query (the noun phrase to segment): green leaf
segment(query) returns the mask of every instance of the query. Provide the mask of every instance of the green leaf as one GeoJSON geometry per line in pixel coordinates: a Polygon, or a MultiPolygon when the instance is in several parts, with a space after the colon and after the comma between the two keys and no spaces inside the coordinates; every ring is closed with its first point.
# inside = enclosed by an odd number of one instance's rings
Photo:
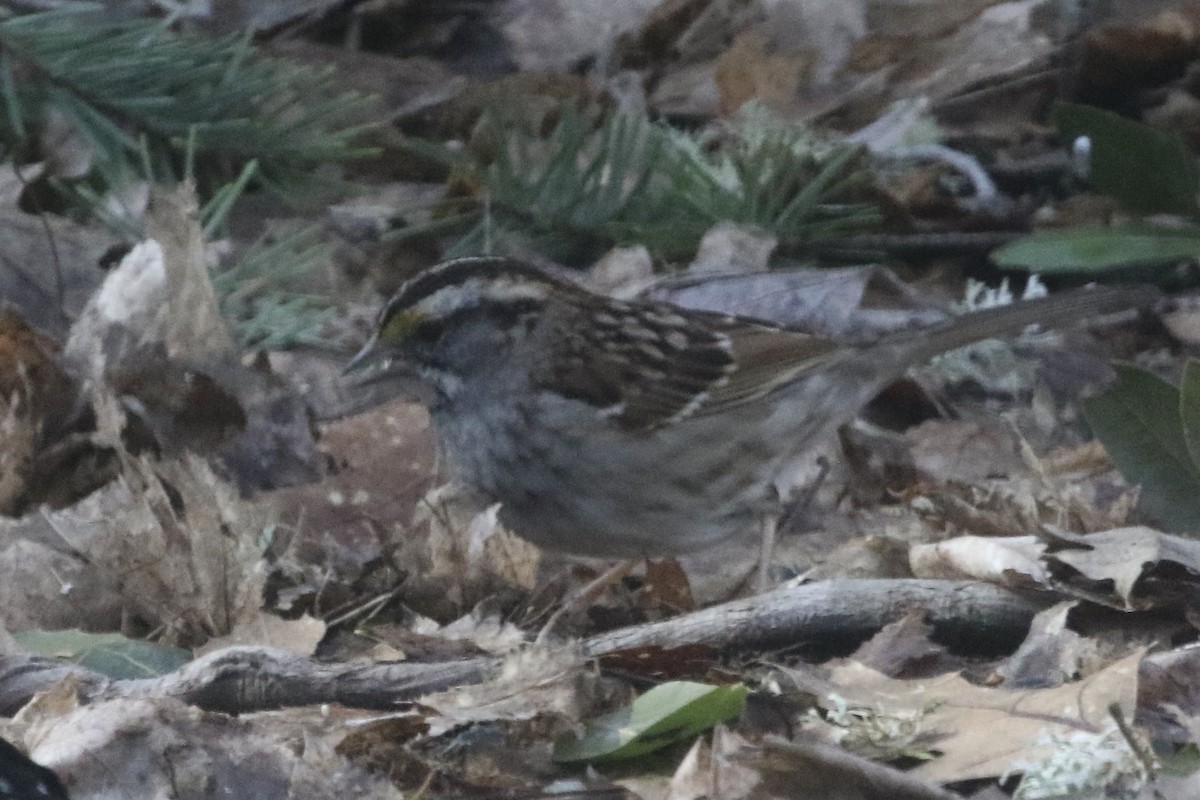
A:
{"type": "Polygon", "coordinates": [[[581,736],[559,739],[554,750],[554,760],[561,762],[595,762],[625,760],[650,753],[677,742],[689,740],[719,723],[739,716],[744,708],[747,689],[744,685],[715,686],[691,682],[671,682],[657,686],[636,699],[631,706],[593,720],[581,736]]]}
{"type": "MultiPolygon", "coordinates": [[[[1111,388],[1083,404],[1085,417],[1124,477],[1132,483],[1141,485],[1140,507],[1169,531],[1200,531],[1200,470],[1189,454],[1181,412],[1181,391],[1153,374],[1131,365],[1117,365],[1118,380],[1111,388]]],[[[1190,387],[1187,395],[1194,398],[1196,387],[1190,387]]]]}
{"type": "Polygon", "coordinates": [[[1062,104],[1055,109],[1051,118],[1063,139],[1072,140],[1082,135],[1091,138],[1091,158],[1090,181],[1096,189],[1112,196],[1130,210],[1143,213],[1167,213],[1194,214],[1197,209],[1197,197],[1200,190],[1200,174],[1194,157],[1180,137],[1174,133],[1158,130],[1110,112],[1086,105],[1062,104]]]}
{"type": "Polygon", "coordinates": [[[188,650],[150,642],[129,639],[118,634],[97,634],[84,632],[77,629],[54,631],[32,630],[13,634],[13,638],[23,647],[33,652],[46,656],[66,659],[113,679],[156,677],[171,672],[190,661],[192,657],[188,650]]]}
{"type": "Polygon", "coordinates": [[[1180,399],[1179,414],[1185,443],[1191,462],[1195,465],[1200,465],[1200,361],[1189,359],[1185,364],[1180,386],[1180,399]]]}
{"type": "Polygon", "coordinates": [[[1132,225],[1118,228],[1071,230],[1037,233],[1001,247],[991,257],[1001,268],[1024,268],[1047,274],[1086,272],[1090,273],[1139,266],[1175,263],[1182,260],[1200,257],[1200,228],[1191,226],[1180,229],[1166,229],[1132,225]]]}

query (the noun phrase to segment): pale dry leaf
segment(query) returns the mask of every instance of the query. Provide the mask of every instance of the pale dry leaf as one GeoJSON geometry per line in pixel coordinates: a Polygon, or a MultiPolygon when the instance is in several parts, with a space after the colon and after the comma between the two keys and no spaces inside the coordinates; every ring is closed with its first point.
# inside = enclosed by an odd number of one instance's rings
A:
{"type": "Polygon", "coordinates": [[[20,398],[14,394],[10,402],[8,398],[0,397],[0,513],[10,514],[27,490],[24,468],[33,455],[39,432],[37,421],[24,411],[20,398]]]}
{"type": "Polygon", "coordinates": [[[1050,544],[1045,561],[1066,586],[1078,585],[1092,597],[1107,595],[1116,603],[1128,610],[1156,605],[1156,589],[1170,600],[1170,583],[1194,583],[1200,579],[1200,542],[1166,534],[1144,526],[1133,526],[1083,535],[1056,531],[1043,534],[1050,544]],[[1144,579],[1161,569],[1166,571],[1168,586],[1148,586],[1144,579]],[[1093,585],[1082,585],[1068,572],[1064,572],[1058,565],[1063,565],[1078,573],[1093,585]]]}
{"type": "Polygon", "coordinates": [[[10,632],[2,625],[0,625],[0,658],[20,653],[22,649],[13,638],[10,632]]]}
{"type": "Polygon", "coordinates": [[[684,307],[753,317],[848,341],[872,341],[893,332],[922,327],[947,320],[945,308],[932,302],[928,293],[922,294],[883,267],[867,266],[829,269],[802,269],[776,270],[763,273],[687,276],[662,280],[645,294],[651,299],[664,300],[684,307]]]}
{"type": "Polygon", "coordinates": [[[97,267],[103,257],[119,240],[101,226],[86,226],[59,215],[26,213],[18,207],[18,200],[29,184],[44,175],[44,164],[25,164],[17,168],[10,164],[0,165],[0,226],[5,231],[0,246],[0,298],[36,328],[58,339],[65,338],[70,320],[78,314],[104,275],[97,267]]]}
{"type": "Polygon", "coordinates": [[[58,718],[76,711],[81,705],[80,697],[81,681],[77,675],[69,675],[45,691],[39,692],[14,716],[16,720],[36,729],[42,722],[51,723],[58,718]]]}
{"type": "Polygon", "coordinates": [[[712,752],[704,738],[700,736],[693,744],[671,777],[665,800],[701,800],[714,796],[712,784],[712,752]]]}
{"type": "Polygon", "coordinates": [[[452,482],[430,490],[416,506],[411,527],[415,531],[424,533],[415,537],[421,558],[429,562],[428,578],[444,582],[446,595],[457,604],[467,603],[467,599],[486,596],[485,588],[497,578],[509,585],[530,588],[534,585],[541,553],[534,546],[504,529],[498,521],[499,506],[494,505],[481,511],[479,498],[460,484],[452,482]]]}
{"type": "Polygon", "coordinates": [[[73,506],[46,514],[46,519],[73,549],[86,556],[90,569],[116,583],[113,595],[127,612],[161,629],[164,640],[194,643],[228,631],[242,613],[259,605],[264,577],[256,568],[260,553],[258,538],[273,516],[268,508],[242,500],[235,489],[218,478],[204,460],[191,455],[154,462],[145,458],[127,457],[121,477],[73,506]]]}
{"type": "Polygon", "coordinates": [[[767,271],[771,256],[778,244],[777,237],[756,226],[729,222],[721,222],[709,229],[702,238],[695,256],[685,272],[690,276],[763,273],[767,271]]]}
{"type": "Polygon", "coordinates": [[[505,529],[501,528],[486,540],[484,547],[484,556],[492,572],[508,585],[531,591],[535,587],[543,553],[537,546],[505,529]]]}
{"type": "Polygon", "coordinates": [[[431,488],[415,506],[411,528],[425,533],[419,539],[427,549],[426,555],[430,561],[429,575],[434,578],[447,579],[447,591],[461,593],[461,585],[468,561],[466,532],[479,511],[478,503],[468,490],[460,484],[452,482],[431,488]]]}
{"type": "Polygon", "coordinates": [[[940,579],[974,579],[1016,588],[1050,588],[1050,578],[1040,558],[1046,546],[1035,536],[1001,537],[960,536],[940,542],[914,545],[909,549],[909,562],[914,577],[940,579]]]}
{"type": "Polygon", "coordinates": [[[927,95],[935,102],[977,84],[1035,66],[1052,53],[1055,43],[1039,26],[1044,0],[1016,0],[992,5],[948,36],[923,43],[918,57],[933,67],[914,72],[914,78],[896,87],[896,95],[909,97],[927,95]]]}
{"type": "Polygon", "coordinates": [[[65,359],[74,366],[78,373],[98,382],[102,379],[110,358],[120,358],[122,354],[110,352],[106,332],[115,328],[137,332],[139,336],[153,336],[149,332],[161,328],[168,313],[167,296],[167,272],[163,248],[157,241],[149,240],[135,246],[107,276],[72,327],[64,352],[65,359]]]}
{"type": "Polygon", "coordinates": [[[1036,614],[1025,639],[1014,654],[995,671],[1004,679],[1004,685],[1013,688],[1042,688],[1060,685],[1080,673],[1086,655],[1094,655],[1098,645],[1092,640],[1088,640],[1066,627],[1069,613],[1076,606],[1077,602],[1061,602],[1036,614]]]}
{"type": "Polygon", "coordinates": [[[22,194],[29,183],[37,181],[45,175],[47,164],[40,162],[21,165],[19,169],[10,161],[0,166],[0,206],[16,208],[22,194]]]}
{"type": "Polygon", "coordinates": [[[214,714],[202,714],[181,701],[169,698],[121,698],[93,703],[57,717],[42,719],[29,733],[37,742],[29,755],[62,775],[73,796],[99,797],[238,796],[273,797],[301,797],[311,800],[353,797],[372,800],[399,799],[401,795],[384,776],[371,776],[322,743],[318,726],[329,723],[316,717],[304,730],[297,730],[297,724],[276,714],[245,715],[235,718],[214,714]]]}
{"type": "Polygon", "coordinates": [[[518,627],[504,619],[497,611],[487,609],[481,605],[476,607],[472,612],[444,626],[439,626],[434,630],[424,630],[420,632],[452,640],[469,641],[484,651],[495,654],[511,653],[525,643],[525,635],[518,627]]]}
{"type": "Polygon", "coordinates": [[[1049,756],[1052,745],[1037,743],[1055,735],[1069,735],[1078,731],[1097,733],[1108,729],[1111,722],[1109,707],[1116,704],[1127,718],[1131,718],[1136,705],[1138,666],[1144,654],[1140,652],[1120,660],[1079,681],[1048,689],[1018,690],[973,685],[957,674],[917,680],[894,680],[854,662],[835,668],[830,676],[840,703],[874,710],[877,714],[908,715],[916,729],[913,738],[940,755],[916,767],[910,774],[937,783],[998,777],[1021,763],[1049,756]]]}
{"type": "Polygon", "coordinates": [[[73,325],[64,353],[69,363],[75,364],[81,373],[96,381],[126,366],[127,361],[144,357],[159,348],[168,360],[209,365],[231,357],[233,341],[223,321],[205,257],[203,235],[199,223],[194,192],[187,183],[172,191],[159,190],[154,194],[146,222],[149,238],[133,248],[109,274],[73,325]]]}
{"type": "Polygon", "coordinates": [[[721,94],[715,79],[715,62],[711,58],[697,63],[682,63],[671,65],[654,85],[647,102],[653,111],[666,117],[699,118],[712,118],[719,113],[721,105],[721,94]]]}
{"type": "Polygon", "coordinates": [[[201,647],[193,650],[196,657],[230,646],[241,645],[253,645],[276,648],[310,657],[326,634],[327,626],[324,622],[306,614],[296,619],[284,619],[273,614],[263,613],[261,608],[247,607],[228,634],[210,639],[201,647]]]}
{"type": "Polygon", "coordinates": [[[1173,308],[1160,316],[1163,323],[1174,337],[1184,343],[1193,344],[1200,342],[1200,297],[1193,296],[1189,297],[1184,296],[1173,299],[1173,308]]]}
{"type": "Polygon", "coordinates": [[[515,651],[507,657],[495,678],[477,686],[462,687],[422,697],[419,703],[437,711],[441,716],[441,720],[431,720],[430,735],[434,736],[463,724],[504,720],[524,721],[543,716],[558,718],[569,724],[577,724],[587,703],[588,681],[589,672],[582,654],[569,647],[531,648],[515,651]]]}
{"type": "MultiPolygon", "coordinates": [[[[118,575],[96,568],[68,548],[43,540],[49,535],[55,535],[44,515],[56,515],[60,512],[43,512],[18,520],[0,520],[0,575],[10,576],[0,582],[0,624],[12,630],[82,628],[98,630],[114,630],[120,627],[123,608],[118,575]]],[[[54,516],[55,525],[61,518],[54,516]]]]}
{"type": "Polygon", "coordinates": [[[1072,482],[1024,474],[1005,478],[971,483],[952,481],[930,488],[910,502],[914,509],[937,527],[952,526],[964,532],[988,536],[1013,536],[1037,531],[1044,525],[1079,531],[1102,531],[1124,524],[1136,501],[1137,490],[1114,483],[1109,476],[1089,476],[1072,482]]]}
{"type": "Polygon", "coordinates": [[[594,291],[623,299],[633,298],[652,284],[655,278],[653,260],[647,248],[643,244],[627,247],[616,247],[608,251],[590,268],[587,278],[587,286],[594,291]]]}
{"type": "Polygon", "coordinates": [[[905,438],[911,443],[910,452],[914,466],[924,479],[940,482],[950,480],[972,482],[1026,472],[1025,465],[1020,457],[1017,439],[1010,425],[996,417],[974,420],[929,420],[906,431],[905,438]]]}
{"type": "Polygon", "coordinates": [[[646,17],[660,4],[660,0],[614,0],[601,4],[583,4],[568,0],[520,0],[505,4],[502,32],[508,46],[507,54],[523,71],[568,72],[580,61],[598,54],[611,45],[619,35],[636,30],[646,17]]]}
{"type": "Polygon", "coordinates": [[[868,34],[867,11],[870,4],[864,0],[775,0],[761,4],[766,13],[768,26],[776,32],[782,46],[797,47],[812,51],[817,57],[813,73],[813,85],[818,88],[826,87],[842,68],[855,43],[868,34]]]}
{"type": "Polygon", "coordinates": [[[194,187],[187,181],[172,190],[161,189],[152,192],[146,220],[147,237],[159,243],[163,250],[167,281],[167,296],[169,317],[160,333],[160,340],[166,343],[168,357],[192,359],[204,363],[233,350],[232,339],[220,313],[219,303],[206,261],[204,241],[194,187]]]}
{"type": "Polygon", "coordinates": [[[761,782],[758,770],[741,762],[740,757],[749,747],[747,740],[724,725],[719,725],[713,730],[711,747],[705,737],[698,738],[671,777],[666,796],[667,800],[704,800],[708,798],[720,798],[728,800],[763,796],[753,791],[761,782]]]}

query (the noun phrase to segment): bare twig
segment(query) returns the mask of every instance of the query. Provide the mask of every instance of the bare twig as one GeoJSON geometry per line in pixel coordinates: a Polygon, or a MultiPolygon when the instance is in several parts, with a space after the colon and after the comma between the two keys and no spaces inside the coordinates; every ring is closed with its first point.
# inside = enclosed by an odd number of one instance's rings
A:
{"type": "MultiPolygon", "coordinates": [[[[795,587],[785,587],[766,594],[714,606],[673,619],[605,633],[583,641],[580,651],[587,658],[619,650],[657,645],[707,644],[723,652],[743,652],[808,644],[836,650],[852,646],[915,609],[923,610],[937,637],[965,650],[1004,650],[1017,646],[1035,613],[1050,602],[1050,598],[1028,597],[986,584],[961,581],[905,580],[832,580],[795,587]]],[[[486,657],[439,663],[330,664],[272,648],[239,646],[210,653],[165,676],[152,679],[110,681],[83,668],[32,656],[0,656],[0,714],[14,712],[39,691],[46,690],[70,674],[79,682],[81,694],[90,699],[142,696],[171,696],[205,709],[231,713],[334,702],[353,707],[387,709],[429,693],[486,681],[496,673],[501,659],[486,657]]]]}

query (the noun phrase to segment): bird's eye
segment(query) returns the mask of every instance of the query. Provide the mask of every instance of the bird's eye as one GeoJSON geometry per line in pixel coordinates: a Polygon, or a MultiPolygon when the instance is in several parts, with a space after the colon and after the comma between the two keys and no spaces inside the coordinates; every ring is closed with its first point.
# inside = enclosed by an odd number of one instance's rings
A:
{"type": "Polygon", "coordinates": [[[408,338],[410,341],[421,344],[433,344],[439,339],[445,328],[442,320],[426,319],[418,323],[410,332],[408,338]]]}

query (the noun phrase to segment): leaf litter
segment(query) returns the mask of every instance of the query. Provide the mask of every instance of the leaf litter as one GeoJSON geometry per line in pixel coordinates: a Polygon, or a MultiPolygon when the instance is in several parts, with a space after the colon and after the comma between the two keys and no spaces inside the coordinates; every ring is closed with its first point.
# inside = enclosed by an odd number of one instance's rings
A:
{"type": "MultiPolygon", "coordinates": [[[[547,791],[570,778],[581,792],[621,792],[605,775],[647,798],[828,796],[849,786],[860,797],[951,797],[984,785],[1023,798],[1073,791],[1134,791],[1152,777],[1137,738],[1197,745],[1193,658],[1196,561],[1188,531],[1159,531],[1135,487],[1116,474],[1071,407],[1079,392],[1103,381],[1108,356],[1079,337],[1030,337],[920,370],[903,400],[870,420],[883,431],[854,439],[855,464],[836,459],[806,507],[794,509],[780,549],[778,579],[907,578],[986,582],[1037,602],[1024,643],[1011,652],[965,655],[938,635],[923,608],[900,607],[872,637],[811,667],[786,646],[730,654],[701,641],[587,657],[574,644],[530,645],[542,620],[601,566],[561,564],[499,528],[495,510],[471,505],[444,484],[423,412],[408,404],[314,427],[294,383],[234,349],[209,278],[210,253],[185,195],[151,194],[149,236],[106,278],[91,269],[107,238],[55,219],[70,328],[56,315],[52,282],[23,283],[21,264],[50,260],[15,234],[32,228],[15,204],[24,187],[14,176],[4,198],[7,239],[0,294],[23,315],[0,326],[0,507],[23,515],[0,522],[0,634],[45,629],[104,631],[236,657],[262,647],[320,666],[435,665],[492,659],[478,684],[442,686],[392,701],[388,712],[279,699],[284,708],[232,716],[115,676],[108,697],[77,676],[36,696],[2,729],[40,761],[70,776],[76,797],[104,787],[201,788],[298,796],[547,791]],[[553,764],[552,741],[582,733],[589,722],[639,716],[638,704],[698,684],[700,695],[745,694],[745,707],[650,731],[661,751],[580,775],[553,764]],[[819,671],[820,681],[777,681],[783,669],[819,671]],[[48,332],[67,345],[60,359],[30,331],[48,332]],[[51,364],[84,386],[66,389],[51,364]],[[170,764],[145,755],[171,751],[170,764]]],[[[1036,3],[911,4],[903,13],[874,3],[753,4],[629,3],[577,23],[568,39],[522,18],[566,8],[549,0],[516,8],[496,30],[517,64],[588,65],[609,99],[645,58],[660,72],[640,102],[698,120],[749,97],[798,118],[869,122],[882,116],[891,100],[920,88],[946,133],[968,143],[1030,136],[1024,106],[988,100],[989,80],[1031,86],[1050,55],[1036,3]],[[816,20],[801,38],[773,35],[772,18],[816,20]]],[[[688,305],[817,324],[827,333],[874,338],[941,318],[956,286],[935,303],[881,266],[763,272],[781,256],[773,236],[742,224],[714,226],[682,280],[655,282],[652,251],[614,248],[595,279],[624,294],[646,291],[688,305]]],[[[573,636],[649,622],[688,625],[690,613],[736,592],[754,558],[742,542],[723,553],[641,568],[567,622],[573,636]]],[[[945,194],[955,179],[926,163],[887,185],[896,215],[930,226],[985,218],[945,194]]],[[[466,143],[480,117],[457,74],[396,114],[403,128],[448,129],[466,143]]],[[[1081,39],[1088,52],[1150,55],[1111,43],[1148,36],[1171,43],[1192,21],[1097,25],[1081,39]]],[[[48,127],[42,144],[63,176],[89,165],[91,155],[71,130],[48,127]]],[[[589,102],[590,82],[563,75],[526,92],[589,102]]],[[[2,636],[0,667],[27,665],[20,637],[2,636]]],[[[1115,81],[1095,63],[1086,81],[1115,81]]],[[[376,267],[381,287],[403,277],[376,267]]]]}

